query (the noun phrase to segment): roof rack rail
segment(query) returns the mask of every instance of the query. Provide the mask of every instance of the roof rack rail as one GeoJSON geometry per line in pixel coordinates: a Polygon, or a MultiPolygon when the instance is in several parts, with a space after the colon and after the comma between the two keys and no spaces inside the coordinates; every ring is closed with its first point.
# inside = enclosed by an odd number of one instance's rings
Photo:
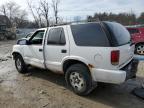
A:
{"type": "Polygon", "coordinates": [[[59,24],[55,24],[49,26],[51,27],[60,26],[64,25],[68,25],[70,23],[63,23],[59,24]]]}
{"type": "Polygon", "coordinates": [[[50,25],[50,27],[60,26],[64,25],[77,24],[85,23],[90,22],[100,22],[99,18],[95,19],[94,19],[90,21],[88,20],[82,20],[78,21],[66,22],[58,24],[50,25]]]}

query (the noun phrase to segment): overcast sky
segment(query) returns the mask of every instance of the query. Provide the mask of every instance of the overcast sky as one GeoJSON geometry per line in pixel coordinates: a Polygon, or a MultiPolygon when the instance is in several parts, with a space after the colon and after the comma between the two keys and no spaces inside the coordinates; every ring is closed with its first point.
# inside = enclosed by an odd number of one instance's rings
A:
{"type": "MultiPolygon", "coordinates": [[[[96,12],[111,12],[116,13],[125,12],[129,12],[133,11],[137,16],[142,12],[144,12],[144,0],[61,0],[60,7],[60,13],[59,13],[61,17],[69,19],[74,17],[75,16],[81,16],[82,18],[88,15],[92,15],[96,12]]],[[[0,0],[0,5],[6,2],[10,1],[14,1],[18,4],[24,9],[28,9],[27,5],[26,0],[0,0]]],[[[34,0],[32,1],[36,4],[38,0],[34,0]]],[[[29,16],[30,18],[32,17],[30,16],[29,16]]],[[[52,0],[47,0],[50,1],[52,0]]]]}

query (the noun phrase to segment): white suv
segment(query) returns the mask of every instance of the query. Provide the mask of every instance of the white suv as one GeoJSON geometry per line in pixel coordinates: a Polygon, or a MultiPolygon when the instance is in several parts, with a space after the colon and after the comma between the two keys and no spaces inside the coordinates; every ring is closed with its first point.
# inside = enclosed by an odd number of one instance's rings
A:
{"type": "Polygon", "coordinates": [[[28,65],[46,69],[48,69],[54,72],[60,73],[64,74],[67,83],[73,90],[73,91],[79,95],[85,95],[89,93],[96,86],[97,82],[103,82],[108,83],[119,84],[124,82],[128,79],[135,77],[136,72],[136,65],[132,66],[133,64],[134,49],[134,45],[131,44],[130,35],[128,31],[121,24],[113,22],[92,22],[94,23],[77,24],[65,25],[53,27],[44,28],[36,30],[30,38],[26,38],[24,39],[18,40],[17,45],[14,45],[12,54],[15,61],[16,69],[17,67],[18,72],[22,73],[26,73],[28,65]]]}

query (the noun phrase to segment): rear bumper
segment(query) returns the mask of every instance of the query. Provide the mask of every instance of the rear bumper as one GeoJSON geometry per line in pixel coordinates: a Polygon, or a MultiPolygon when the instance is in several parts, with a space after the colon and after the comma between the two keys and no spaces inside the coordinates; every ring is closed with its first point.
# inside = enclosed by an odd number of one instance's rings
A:
{"type": "Polygon", "coordinates": [[[115,84],[119,84],[124,82],[129,79],[131,79],[135,77],[136,77],[137,68],[138,64],[138,61],[136,60],[132,60],[131,62],[121,69],[119,70],[110,70],[102,69],[92,68],[91,73],[92,73],[92,77],[94,81],[109,83],[115,84]]]}
{"type": "Polygon", "coordinates": [[[136,78],[136,74],[139,61],[135,59],[134,58],[131,62],[121,69],[122,70],[126,71],[126,80],[134,78],[136,78]]]}

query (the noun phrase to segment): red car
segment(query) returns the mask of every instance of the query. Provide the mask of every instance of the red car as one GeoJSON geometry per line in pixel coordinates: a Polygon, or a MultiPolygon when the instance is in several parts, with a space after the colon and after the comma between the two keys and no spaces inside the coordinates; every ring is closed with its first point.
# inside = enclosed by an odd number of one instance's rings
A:
{"type": "Polygon", "coordinates": [[[127,27],[127,28],[131,35],[132,41],[135,45],[135,53],[140,55],[144,55],[144,27],[127,27]]]}

